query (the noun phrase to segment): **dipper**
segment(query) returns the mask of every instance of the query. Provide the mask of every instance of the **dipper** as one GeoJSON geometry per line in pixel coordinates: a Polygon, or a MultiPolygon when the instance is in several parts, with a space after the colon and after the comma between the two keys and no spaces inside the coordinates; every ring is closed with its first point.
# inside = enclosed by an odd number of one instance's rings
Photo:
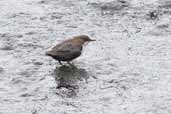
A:
{"type": "Polygon", "coordinates": [[[58,61],[60,65],[61,64],[62,66],[62,62],[60,61],[65,61],[69,64],[71,63],[69,62],[75,59],[81,55],[83,46],[84,43],[87,42],[96,41],[92,39],[91,39],[86,35],[78,35],[80,36],[76,36],[71,39],[69,39],[60,43],[55,46],[49,51],[46,52],[46,55],[50,56],[54,59],[58,61]]]}

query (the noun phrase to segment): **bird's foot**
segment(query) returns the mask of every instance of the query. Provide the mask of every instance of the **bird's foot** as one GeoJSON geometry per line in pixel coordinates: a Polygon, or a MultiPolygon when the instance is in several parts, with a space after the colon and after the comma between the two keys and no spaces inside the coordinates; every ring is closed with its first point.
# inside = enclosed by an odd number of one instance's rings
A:
{"type": "Polygon", "coordinates": [[[61,61],[58,61],[60,65],[63,65],[61,61]]]}
{"type": "Polygon", "coordinates": [[[70,65],[73,65],[73,63],[71,63],[68,61],[66,62],[70,65]]]}
{"type": "Polygon", "coordinates": [[[74,64],[68,61],[67,62],[70,66],[74,66],[74,64]]]}

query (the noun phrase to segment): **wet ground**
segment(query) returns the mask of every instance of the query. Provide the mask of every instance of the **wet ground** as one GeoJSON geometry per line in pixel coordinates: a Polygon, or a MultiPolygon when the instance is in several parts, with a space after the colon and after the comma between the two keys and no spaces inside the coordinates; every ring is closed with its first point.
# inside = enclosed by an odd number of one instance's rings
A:
{"type": "Polygon", "coordinates": [[[171,1],[167,0],[117,0],[64,0],[1,0],[0,3],[0,77],[0,114],[171,114],[171,1]],[[73,61],[75,66],[61,66],[54,60],[49,57],[45,56],[45,51],[59,42],[68,38],[80,34],[86,34],[97,41],[89,44],[84,49],[82,56],[73,61]]]}

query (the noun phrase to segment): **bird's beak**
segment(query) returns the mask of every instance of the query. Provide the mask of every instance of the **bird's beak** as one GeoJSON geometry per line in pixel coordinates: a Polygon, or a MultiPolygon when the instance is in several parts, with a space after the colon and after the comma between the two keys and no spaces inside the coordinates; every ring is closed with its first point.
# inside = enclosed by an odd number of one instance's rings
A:
{"type": "Polygon", "coordinates": [[[88,41],[95,41],[97,40],[91,39],[88,41]]]}

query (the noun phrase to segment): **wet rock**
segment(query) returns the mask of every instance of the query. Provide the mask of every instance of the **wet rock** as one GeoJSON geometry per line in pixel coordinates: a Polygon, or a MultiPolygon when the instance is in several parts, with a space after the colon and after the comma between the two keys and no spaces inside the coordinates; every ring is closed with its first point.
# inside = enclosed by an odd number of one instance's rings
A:
{"type": "Polygon", "coordinates": [[[44,21],[48,18],[45,16],[43,16],[39,18],[41,21],[44,21]]]}
{"type": "Polygon", "coordinates": [[[18,38],[22,38],[24,36],[20,34],[19,34],[15,36],[18,38]]]}
{"type": "Polygon", "coordinates": [[[56,3],[60,4],[65,7],[70,8],[68,7],[73,7],[74,6],[73,1],[66,1],[60,0],[56,3]]]}
{"type": "Polygon", "coordinates": [[[40,60],[40,58],[38,59],[31,59],[31,63],[33,63],[35,65],[43,65],[43,62],[37,60],[40,60]]]}
{"type": "Polygon", "coordinates": [[[50,14],[52,20],[53,19],[60,19],[64,16],[60,13],[54,12],[50,14]]]}
{"type": "Polygon", "coordinates": [[[162,19],[164,20],[160,20],[160,22],[158,22],[154,28],[152,30],[148,31],[149,36],[150,35],[159,36],[164,36],[169,35],[171,31],[170,28],[170,21],[167,19],[162,19]]]}
{"type": "Polygon", "coordinates": [[[38,111],[37,110],[33,110],[31,114],[38,114],[38,111]]]}
{"type": "Polygon", "coordinates": [[[37,3],[42,4],[48,3],[47,0],[42,0],[37,3]]]}
{"type": "Polygon", "coordinates": [[[169,23],[159,23],[158,25],[157,23],[157,28],[160,29],[165,29],[169,27],[169,23]]]}
{"type": "Polygon", "coordinates": [[[60,87],[62,88],[58,89],[58,91],[56,91],[56,94],[63,97],[69,97],[67,98],[75,97],[77,95],[77,91],[74,89],[69,89],[64,87],[60,87]]]}
{"type": "Polygon", "coordinates": [[[128,7],[129,5],[126,1],[124,2],[120,2],[116,1],[118,2],[113,2],[105,3],[100,6],[102,10],[120,10],[124,8],[124,7],[128,7]]]}
{"type": "Polygon", "coordinates": [[[129,3],[128,2],[124,0],[119,0],[121,1],[117,0],[113,0],[115,1],[107,2],[93,3],[88,3],[94,7],[99,8],[103,11],[111,10],[112,11],[117,11],[129,6],[129,3]]]}
{"type": "Polygon", "coordinates": [[[171,8],[171,1],[169,0],[160,0],[159,3],[160,4],[159,7],[166,8],[171,8]]]}
{"type": "Polygon", "coordinates": [[[5,40],[11,40],[9,38],[13,37],[18,38],[20,38],[24,36],[21,34],[14,34],[6,33],[2,33],[4,34],[0,34],[0,37],[4,38],[8,38],[5,40]]]}
{"type": "Polygon", "coordinates": [[[19,15],[29,15],[29,13],[23,12],[19,12],[19,15]]]}
{"type": "Polygon", "coordinates": [[[146,15],[150,17],[148,18],[155,20],[153,19],[158,19],[159,17],[159,12],[156,10],[152,11],[150,11],[149,14],[146,15]]]}
{"type": "Polygon", "coordinates": [[[1,50],[4,50],[9,51],[14,49],[14,47],[10,45],[5,45],[7,46],[0,47],[1,50]]]}
{"type": "Polygon", "coordinates": [[[14,50],[15,48],[14,44],[15,42],[13,39],[9,38],[3,38],[5,39],[1,42],[3,42],[0,48],[2,50],[11,51],[9,50],[14,50]]]}
{"type": "Polygon", "coordinates": [[[13,15],[9,16],[9,18],[15,18],[19,15],[15,14],[11,14],[13,15]]]}
{"type": "Polygon", "coordinates": [[[92,3],[88,3],[95,8],[99,9],[101,11],[101,15],[114,15],[115,13],[119,13],[130,6],[130,3],[124,0],[121,1],[117,0],[113,0],[115,1],[106,2],[92,3]]]}
{"type": "Polygon", "coordinates": [[[87,73],[85,69],[78,69],[77,67],[73,66],[62,66],[60,67],[55,69],[55,78],[58,85],[57,84],[57,88],[66,87],[64,88],[71,89],[78,89],[79,85],[78,86],[78,82],[83,80],[87,81],[88,77],[87,73]]]}
{"type": "Polygon", "coordinates": [[[4,70],[4,68],[2,67],[0,67],[0,72],[1,74],[4,70]]]}
{"type": "Polygon", "coordinates": [[[4,34],[0,34],[0,37],[9,37],[10,33],[2,33],[4,34]]]}
{"type": "Polygon", "coordinates": [[[20,43],[16,46],[21,47],[32,49],[43,48],[43,47],[37,44],[31,43],[20,43]]]}
{"type": "Polygon", "coordinates": [[[28,93],[26,93],[19,96],[23,97],[27,97],[34,96],[28,93]]]}
{"type": "Polygon", "coordinates": [[[31,77],[33,73],[34,72],[27,70],[29,71],[25,70],[27,71],[23,71],[19,72],[19,76],[20,75],[24,77],[31,77]]]}
{"type": "Polygon", "coordinates": [[[37,33],[35,32],[32,31],[25,33],[25,35],[32,35],[37,33]]]}
{"type": "Polygon", "coordinates": [[[43,65],[43,62],[39,62],[37,61],[32,63],[35,65],[43,65]]]}

